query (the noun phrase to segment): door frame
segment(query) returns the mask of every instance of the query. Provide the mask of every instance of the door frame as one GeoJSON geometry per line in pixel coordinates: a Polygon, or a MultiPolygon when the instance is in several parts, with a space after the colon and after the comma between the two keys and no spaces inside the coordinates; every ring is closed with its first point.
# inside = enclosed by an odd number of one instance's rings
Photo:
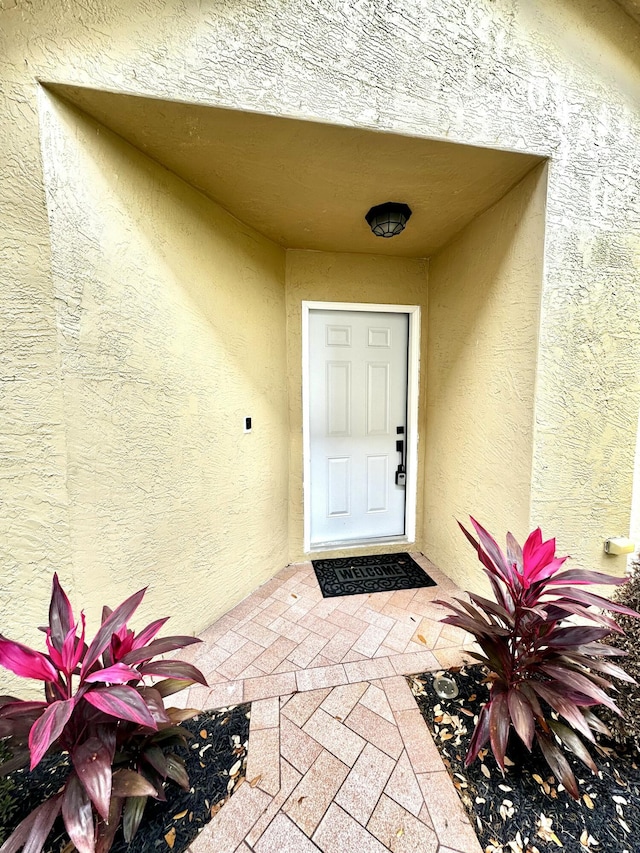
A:
{"type": "Polygon", "coordinates": [[[411,543],[415,542],[416,526],[418,471],[418,422],[421,308],[417,305],[401,305],[308,301],[302,300],[302,394],[303,416],[303,480],[304,552],[309,553],[321,551],[351,549],[388,541],[411,543]],[[363,539],[359,544],[351,541],[346,546],[334,545],[311,547],[310,442],[309,403],[310,370],[309,347],[309,319],[311,310],[326,310],[407,314],[409,322],[408,338],[407,389],[407,480],[405,490],[405,536],[383,537],[376,539],[363,539]]]}

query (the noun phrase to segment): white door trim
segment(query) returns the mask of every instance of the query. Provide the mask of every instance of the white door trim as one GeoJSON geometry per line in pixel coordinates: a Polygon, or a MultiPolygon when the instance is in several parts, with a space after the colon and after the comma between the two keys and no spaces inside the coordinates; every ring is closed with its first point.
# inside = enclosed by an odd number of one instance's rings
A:
{"type": "MultiPolygon", "coordinates": [[[[418,414],[420,351],[420,306],[310,301],[302,301],[302,393],[303,415],[303,491],[304,513],[304,553],[328,548],[311,548],[310,473],[309,389],[310,377],[309,350],[309,314],[312,309],[346,311],[359,311],[407,314],[409,319],[408,367],[407,384],[407,426],[408,432],[407,453],[406,514],[406,534],[402,537],[392,537],[393,542],[415,542],[418,475],[418,414]]],[[[361,547],[366,544],[374,544],[375,540],[368,539],[359,544],[352,544],[348,547],[361,547]]]]}

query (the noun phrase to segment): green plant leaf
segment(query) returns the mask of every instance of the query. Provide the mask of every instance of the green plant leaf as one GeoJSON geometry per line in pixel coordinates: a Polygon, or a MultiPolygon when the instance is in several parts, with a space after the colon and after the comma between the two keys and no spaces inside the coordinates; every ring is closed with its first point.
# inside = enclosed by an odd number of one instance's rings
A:
{"type": "Polygon", "coordinates": [[[575,777],[566,759],[560,750],[548,735],[538,731],[536,736],[544,757],[557,779],[562,783],[572,798],[578,801],[579,797],[579,793],[575,777]]]}
{"type": "Polygon", "coordinates": [[[123,820],[123,830],[125,841],[129,844],[137,832],[143,815],[147,800],[147,796],[132,796],[127,799],[124,807],[123,820]]]}
{"type": "Polygon", "coordinates": [[[159,746],[151,744],[143,749],[141,756],[143,760],[147,762],[150,766],[154,768],[159,775],[164,779],[168,775],[167,766],[167,760],[162,750],[159,746]]]}
{"type": "Polygon", "coordinates": [[[113,773],[112,789],[112,795],[118,797],[136,797],[145,798],[149,796],[157,797],[158,792],[146,777],[135,771],[123,768],[118,770],[113,773]]]}
{"type": "Polygon", "coordinates": [[[185,790],[189,790],[190,785],[188,775],[184,763],[179,757],[172,753],[170,753],[166,756],[167,766],[167,776],[185,790]]]}
{"type": "Polygon", "coordinates": [[[190,686],[196,682],[173,678],[167,678],[154,684],[154,688],[158,691],[163,698],[176,693],[190,686]]]}
{"type": "Polygon", "coordinates": [[[565,746],[572,752],[595,774],[597,773],[597,768],[590,754],[578,736],[574,731],[558,721],[549,718],[548,723],[553,731],[560,739],[565,746]]]}

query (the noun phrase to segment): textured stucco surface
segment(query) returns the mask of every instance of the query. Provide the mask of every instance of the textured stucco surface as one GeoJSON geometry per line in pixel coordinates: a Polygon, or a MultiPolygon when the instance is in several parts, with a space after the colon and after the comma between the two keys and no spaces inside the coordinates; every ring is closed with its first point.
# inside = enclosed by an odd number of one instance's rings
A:
{"type": "Polygon", "coordinates": [[[464,588],[473,585],[481,592],[484,576],[473,550],[467,546],[455,520],[468,524],[470,513],[503,541],[508,529],[523,543],[527,535],[530,516],[530,490],[533,443],[535,390],[547,166],[537,168],[504,198],[463,230],[448,247],[432,257],[430,265],[427,377],[424,549],[438,565],[446,565],[449,575],[464,588]]]}
{"type": "Polygon", "coordinates": [[[83,114],[42,95],[42,136],[51,225],[53,283],[58,311],[59,343],[68,459],[67,474],[76,591],[91,616],[98,617],[105,594],[111,606],[130,589],[150,584],[146,613],[173,613],[172,628],[197,633],[287,562],[288,439],[284,310],[284,250],[240,223],[196,191],[83,114]],[[253,433],[243,434],[243,416],[253,417],[253,433]]]}
{"type": "MultiPolygon", "coordinates": [[[[305,558],[303,548],[303,447],[302,424],[302,301],[313,301],[413,305],[421,306],[421,364],[418,418],[419,424],[418,447],[418,482],[422,483],[424,468],[424,443],[421,439],[425,409],[424,365],[426,356],[426,321],[428,310],[428,262],[423,259],[398,258],[375,255],[288,250],[286,256],[287,351],[288,359],[290,435],[289,537],[291,562],[305,558]]],[[[419,486],[417,500],[416,543],[422,542],[422,491],[419,486]]],[[[392,547],[383,545],[376,548],[366,547],[366,553],[406,550],[407,545],[392,547]]],[[[325,551],[326,555],[357,554],[359,549],[325,551]]]]}
{"type": "Polygon", "coordinates": [[[201,191],[245,223],[286,248],[314,249],[320,251],[426,257],[439,249],[476,216],[498,200],[541,160],[534,155],[467,145],[348,126],[180,102],[126,95],[97,89],[48,84],[51,91],[68,100],[201,191]],[[381,240],[371,233],[363,215],[373,204],[390,198],[409,200],[412,210],[411,227],[393,240],[381,240]]]}
{"type": "MultiPolygon", "coordinates": [[[[637,416],[640,399],[640,196],[640,114],[640,28],[611,0],[313,0],[256,0],[248,5],[231,0],[63,0],[0,0],[0,258],[2,262],[0,444],[3,633],[27,635],[26,622],[40,624],[52,568],[74,574],[69,586],[88,585],[98,564],[112,602],[120,592],[107,559],[95,554],[93,508],[78,505],[91,477],[99,493],[107,492],[111,473],[92,461],[84,472],[73,473],[79,459],[84,465],[95,426],[83,437],[78,435],[90,406],[103,411],[100,400],[82,402],[85,418],[76,425],[65,409],[71,393],[87,393],[69,336],[78,295],[78,281],[58,267],[53,280],[38,123],[38,79],[375,128],[536,153],[550,157],[538,365],[536,380],[530,498],[531,520],[559,536],[562,547],[588,565],[602,563],[602,539],[628,529],[637,416]]],[[[145,516],[136,558],[155,565],[154,537],[145,516]]],[[[203,231],[182,232],[180,216],[163,233],[202,247],[203,231]]],[[[139,443],[114,444],[124,469],[135,470],[139,443]]],[[[105,338],[104,363],[117,357],[120,330],[105,338]]],[[[116,433],[128,406],[104,428],[110,442],[116,433]]],[[[180,499],[164,495],[160,503],[171,514],[180,510],[180,499]]],[[[140,511],[134,499],[127,499],[123,527],[140,511]]],[[[83,219],[69,197],[63,221],[83,219]]],[[[122,265],[117,238],[106,267],[122,265]]],[[[80,255],[77,272],[95,267],[96,258],[80,255]]],[[[111,506],[102,532],[123,518],[111,506]]],[[[99,238],[78,228],[80,244],[99,238]]],[[[147,203],[136,226],[145,233],[147,203]]],[[[186,263],[182,255],[172,258],[179,273],[186,263]]],[[[62,188],[74,177],[57,171],[62,188]]],[[[498,474],[487,488],[500,489],[498,474]]]]}

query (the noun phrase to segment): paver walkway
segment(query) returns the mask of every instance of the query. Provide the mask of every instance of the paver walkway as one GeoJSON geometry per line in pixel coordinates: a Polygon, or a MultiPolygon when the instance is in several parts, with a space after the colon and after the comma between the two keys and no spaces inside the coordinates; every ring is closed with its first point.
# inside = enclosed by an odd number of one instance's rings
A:
{"type": "Polygon", "coordinates": [[[482,853],[479,844],[403,675],[462,664],[471,636],[438,621],[445,610],[432,602],[460,591],[421,554],[412,555],[438,583],[432,588],[323,599],[310,562],[288,566],[203,633],[204,644],[194,648],[193,659],[207,677],[211,688],[193,687],[184,701],[195,707],[211,708],[252,701],[246,780],[191,845],[192,853],[377,853],[482,853]]]}

